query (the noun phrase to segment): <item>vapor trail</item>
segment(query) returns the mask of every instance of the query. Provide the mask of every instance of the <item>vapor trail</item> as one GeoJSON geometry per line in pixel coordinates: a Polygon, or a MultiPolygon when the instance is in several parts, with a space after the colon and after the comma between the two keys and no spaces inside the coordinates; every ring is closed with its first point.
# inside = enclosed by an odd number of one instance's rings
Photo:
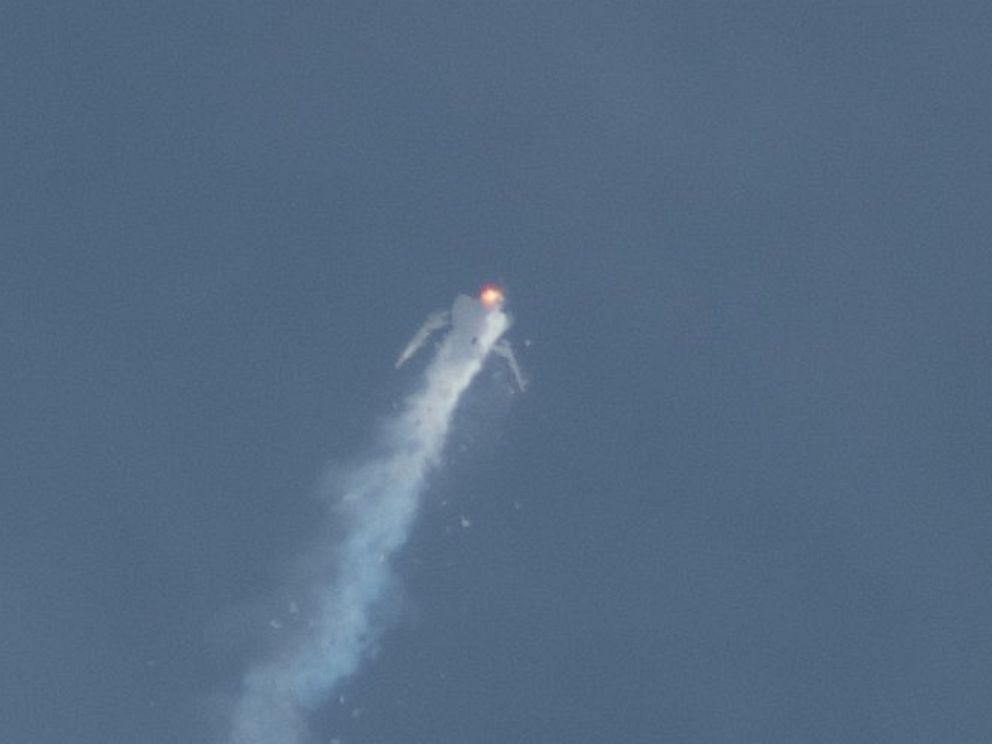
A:
{"type": "MultiPolygon", "coordinates": [[[[458,296],[451,311],[451,327],[426,370],[421,388],[407,399],[398,415],[386,425],[381,451],[346,475],[338,507],[345,520],[343,538],[331,547],[333,572],[325,586],[311,587],[314,598],[313,617],[305,628],[299,629],[280,654],[251,668],[246,674],[231,717],[228,739],[230,744],[299,744],[307,739],[307,714],[328,698],[342,682],[357,670],[381,630],[376,620],[376,608],[387,598],[392,578],[388,560],[407,540],[430,469],[438,462],[458,402],[511,322],[499,303],[489,305],[465,296],[458,296]]],[[[429,319],[429,333],[440,327],[429,319]]],[[[418,333],[417,346],[427,340],[418,333]]]]}

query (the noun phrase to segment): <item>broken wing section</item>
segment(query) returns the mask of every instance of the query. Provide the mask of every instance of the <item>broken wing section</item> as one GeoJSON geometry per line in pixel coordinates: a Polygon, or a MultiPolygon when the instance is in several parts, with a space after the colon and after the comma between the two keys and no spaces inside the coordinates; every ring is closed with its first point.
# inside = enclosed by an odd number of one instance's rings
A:
{"type": "Polygon", "coordinates": [[[445,327],[450,323],[450,315],[448,311],[438,311],[431,314],[400,354],[395,364],[395,369],[400,367],[423,346],[432,333],[445,327]]]}
{"type": "Polygon", "coordinates": [[[509,343],[504,339],[497,343],[493,348],[494,352],[506,360],[513,374],[518,387],[521,392],[525,392],[527,387],[527,382],[517,361],[509,343]]]}

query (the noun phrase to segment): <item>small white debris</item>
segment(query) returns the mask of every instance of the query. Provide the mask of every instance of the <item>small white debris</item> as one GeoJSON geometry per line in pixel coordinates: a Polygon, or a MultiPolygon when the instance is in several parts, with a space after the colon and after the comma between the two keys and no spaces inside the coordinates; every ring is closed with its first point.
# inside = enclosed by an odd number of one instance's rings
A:
{"type": "Polygon", "coordinates": [[[460,519],[461,527],[463,528],[467,528],[471,527],[472,523],[470,519],[463,515],[462,515],[460,519]]]}
{"type": "Polygon", "coordinates": [[[282,629],[283,625],[282,621],[277,618],[273,618],[269,622],[270,627],[277,630],[282,629]]]}

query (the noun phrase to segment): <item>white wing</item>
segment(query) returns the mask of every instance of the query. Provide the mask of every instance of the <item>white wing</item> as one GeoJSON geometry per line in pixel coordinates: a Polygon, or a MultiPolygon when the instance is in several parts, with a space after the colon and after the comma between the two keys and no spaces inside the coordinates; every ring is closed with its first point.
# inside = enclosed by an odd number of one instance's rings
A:
{"type": "Polygon", "coordinates": [[[395,364],[396,369],[401,367],[426,341],[432,333],[448,325],[450,321],[450,317],[448,311],[438,311],[431,314],[410,341],[399,356],[395,364]]]}
{"type": "Polygon", "coordinates": [[[521,392],[526,391],[527,383],[521,369],[518,364],[511,347],[505,339],[502,340],[493,347],[493,351],[497,354],[506,359],[521,392]]]}

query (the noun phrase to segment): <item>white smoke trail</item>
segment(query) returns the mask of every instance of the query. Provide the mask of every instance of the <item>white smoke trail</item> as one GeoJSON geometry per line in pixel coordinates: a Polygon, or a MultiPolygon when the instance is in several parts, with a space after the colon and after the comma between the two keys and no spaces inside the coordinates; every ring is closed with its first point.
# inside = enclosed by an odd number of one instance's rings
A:
{"type": "Polygon", "coordinates": [[[314,618],[283,653],[250,669],[244,677],[242,690],[231,715],[229,744],[297,744],[307,739],[307,715],[360,666],[380,631],[375,619],[376,607],[385,600],[392,579],[387,559],[405,544],[416,514],[426,477],[441,455],[457,403],[510,323],[510,318],[498,307],[488,309],[469,297],[459,296],[451,310],[452,326],[425,372],[423,387],[406,401],[399,415],[386,425],[383,452],[349,473],[339,507],[346,520],[342,541],[334,547],[334,573],[325,587],[312,587],[316,598],[314,618]]]}

